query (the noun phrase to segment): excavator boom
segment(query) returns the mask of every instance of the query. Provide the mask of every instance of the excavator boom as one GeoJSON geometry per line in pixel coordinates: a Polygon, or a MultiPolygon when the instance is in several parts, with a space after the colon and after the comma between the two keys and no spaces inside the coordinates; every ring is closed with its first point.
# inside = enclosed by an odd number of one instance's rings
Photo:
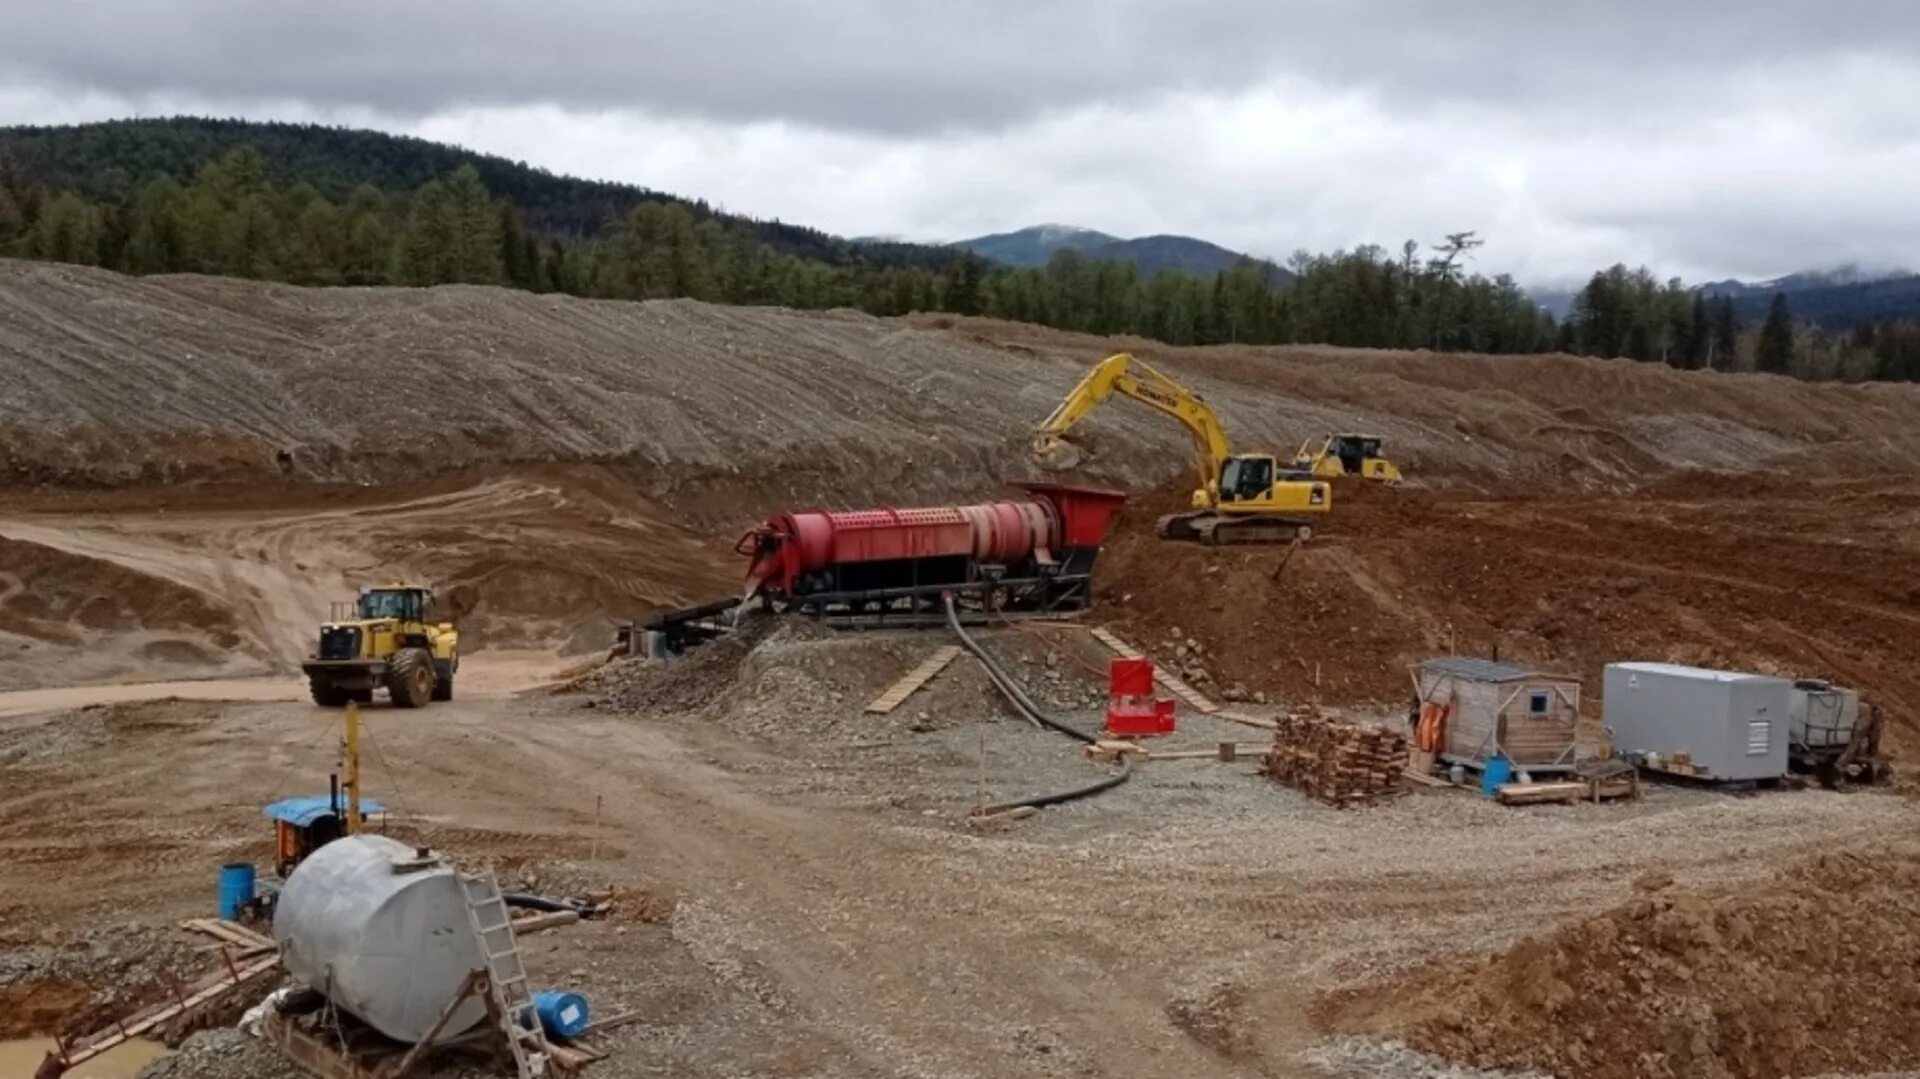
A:
{"type": "Polygon", "coordinates": [[[1235,455],[1216,412],[1201,396],[1127,353],[1118,353],[1096,364],[1035,430],[1033,453],[1045,467],[1066,468],[1078,463],[1080,453],[1066,437],[1078,423],[1116,392],[1180,421],[1192,437],[1198,482],[1191,501],[1195,512],[1172,515],[1158,522],[1161,537],[1213,543],[1265,543],[1304,538],[1312,532],[1309,524],[1297,515],[1323,513],[1331,507],[1330,488],[1323,481],[1285,477],[1272,454],[1235,455]]]}
{"type": "Polygon", "coordinates": [[[1201,396],[1125,352],[1110,356],[1093,367],[1036,430],[1034,442],[1035,456],[1058,467],[1070,467],[1078,457],[1064,438],[1075,426],[1116,391],[1180,421],[1193,437],[1200,485],[1203,489],[1217,485],[1222,467],[1233,454],[1217,415],[1201,396]]]}

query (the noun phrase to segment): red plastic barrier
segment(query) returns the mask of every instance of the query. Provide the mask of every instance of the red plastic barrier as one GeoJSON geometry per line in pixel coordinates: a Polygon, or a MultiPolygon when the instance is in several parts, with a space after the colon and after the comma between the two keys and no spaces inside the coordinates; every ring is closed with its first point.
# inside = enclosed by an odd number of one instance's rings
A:
{"type": "Polygon", "coordinates": [[[1103,735],[1131,738],[1163,736],[1176,730],[1175,702],[1169,699],[1155,699],[1154,668],[1151,658],[1115,658],[1110,665],[1110,698],[1103,735]]]}

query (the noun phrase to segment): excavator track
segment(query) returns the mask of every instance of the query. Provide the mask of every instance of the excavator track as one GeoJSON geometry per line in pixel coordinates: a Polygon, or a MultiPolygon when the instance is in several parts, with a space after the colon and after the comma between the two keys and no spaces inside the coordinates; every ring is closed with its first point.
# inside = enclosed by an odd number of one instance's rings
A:
{"type": "Polygon", "coordinates": [[[1162,539],[1198,543],[1211,546],[1246,545],[1279,545],[1306,541],[1314,535],[1312,523],[1295,518],[1231,515],[1196,511],[1162,516],[1156,524],[1156,534],[1162,539]]]}

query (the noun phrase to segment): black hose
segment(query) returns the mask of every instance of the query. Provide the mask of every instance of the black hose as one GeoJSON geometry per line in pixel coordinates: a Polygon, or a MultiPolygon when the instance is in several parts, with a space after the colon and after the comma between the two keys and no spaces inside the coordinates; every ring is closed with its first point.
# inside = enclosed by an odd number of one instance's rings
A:
{"type": "Polygon", "coordinates": [[[507,907],[550,912],[575,911],[583,913],[591,908],[591,904],[579,899],[558,899],[525,893],[503,892],[502,899],[507,907]]]}
{"type": "MultiPolygon", "coordinates": [[[[952,594],[943,596],[948,623],[962,645],[980,661],[995,685],[1020,713],[1038,724],[1085,744],[1095,744],[1096,738],[1045,714],[1026,692],[985,649],[968,634],[960,623],[952,594]]],[[[976,809],[973,815],[982,816],[1025,807],[1038,808],[1065,803],[1093,796],[1125,783],[1131,776],[1131,757],[1122,753],[1117,772],[1095,783],[1061,792],[1035,796],[976,809]]]]}

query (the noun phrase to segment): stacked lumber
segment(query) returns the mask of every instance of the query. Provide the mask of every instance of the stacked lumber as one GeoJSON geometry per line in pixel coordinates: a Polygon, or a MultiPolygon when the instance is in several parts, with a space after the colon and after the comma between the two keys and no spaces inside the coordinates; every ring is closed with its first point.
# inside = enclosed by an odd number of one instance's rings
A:
{"type": "Polygon", "coordinates": [[[1331,804],[1344,806],[1363,804],[1398,794],[1403,788],[1408,752],[1405,736],[1383,728],[1336,719],[1311,711],[1283,716],[1276,722],[1274,742],[1266,757],[1263,770],[1273,778],[1331,804]]]}

